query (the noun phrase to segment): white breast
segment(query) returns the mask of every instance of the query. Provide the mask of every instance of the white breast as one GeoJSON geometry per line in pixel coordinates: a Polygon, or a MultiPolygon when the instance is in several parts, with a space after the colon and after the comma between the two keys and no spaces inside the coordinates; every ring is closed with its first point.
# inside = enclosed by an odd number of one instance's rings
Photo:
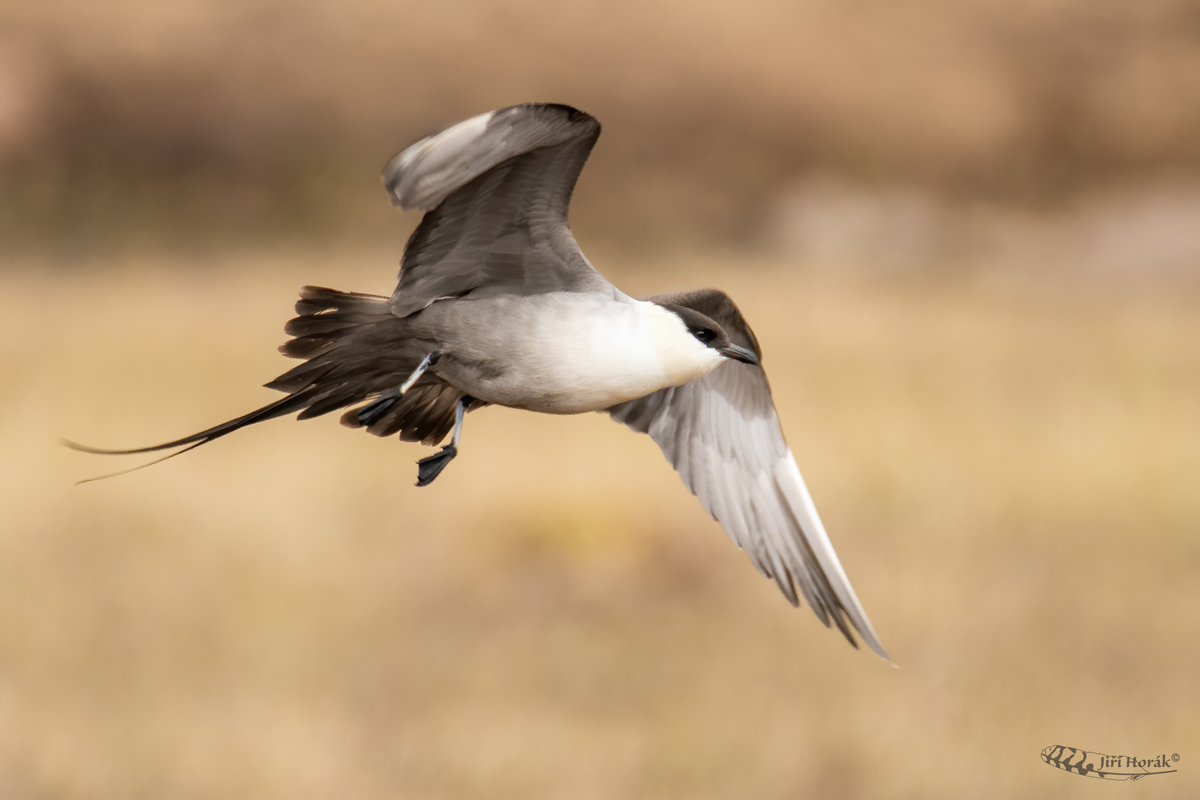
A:
{"type": "Polygon", "coordinates": [[[545,295],[538,312],[526,318],[532,321],[511,374],[504,381],[509,396],[504,404],[551,413],[576,413],[601,410],[669,386],[680,385],[710,372],[724,357],[694,338],[677,315],[655,304],[631,299],[568,293],[545,295]]]}

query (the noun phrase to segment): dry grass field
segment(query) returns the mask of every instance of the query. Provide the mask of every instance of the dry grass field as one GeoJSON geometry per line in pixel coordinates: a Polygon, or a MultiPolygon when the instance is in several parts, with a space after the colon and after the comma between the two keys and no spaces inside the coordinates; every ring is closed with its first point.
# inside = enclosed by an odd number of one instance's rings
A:
{"type": "Polygon", "coordinates": [[[652,443],[599,416],[557,418],[490,408],[469,417],[462,455],[430,489],[413,487],[420,448],[341,429],[335,419],[270,422],[143,472],[76,487],[73,481],[127,464],[58,448],[59,435],[102,446],[133,446],[179,436],[262,404],[274,395],[258,387],[288,364],[273,351],[300,283],[388,292],[397,253],[335,251],[303,254],[237,253],[181,264],[153,258],[68,272],[37,260],[5,267],[0,287],[0,796],[8,800],[63,798],[756,798],[1200,797],[1200,292],[1104,287],[977,274],[878,278],[734,258],[697,263],[598,265],[631,294],[709,283],[729,287],[760,334],[788,437],[860,597],[900,669],[849,647],[804,609],[793,611],[688,495],[652,443]],[[1179,773],[1120,784],[1069,775],[1040,763],[1039,751],[1054,743],[1119,754],[1180,753],[1179,773]]]}

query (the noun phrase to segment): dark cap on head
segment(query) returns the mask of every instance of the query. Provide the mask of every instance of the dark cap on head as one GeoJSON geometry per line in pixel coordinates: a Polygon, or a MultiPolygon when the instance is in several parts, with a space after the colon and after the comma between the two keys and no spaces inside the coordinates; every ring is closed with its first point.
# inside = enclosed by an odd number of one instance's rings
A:
{"type": "Polygon", "coordinates": [[[724,292],[714,289],[700,289],[678,293],[647,298],[648,302],[654,302],[677,314],[696,338],[727,357],[749,364],[760,365],[761,352],[756,338],[735,304],[724,292]]]}

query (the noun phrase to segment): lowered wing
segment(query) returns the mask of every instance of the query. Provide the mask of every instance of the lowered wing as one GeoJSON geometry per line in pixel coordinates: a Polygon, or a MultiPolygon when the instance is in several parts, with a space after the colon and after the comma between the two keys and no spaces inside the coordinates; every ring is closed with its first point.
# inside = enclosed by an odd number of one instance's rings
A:
{"type": "MultiPolygon", "coordinates": [[[[668,388],[608,409],[613,419],[652,437],[691,491],[765,576],[772,578],[793,605],[799,605],[797,590],[826,626],[834,624],[857,647],[852,628],[880,657],[888,658],[852,588],[829,539],[782,432],[765,372],[759,367],[727,360],[706,376],[680,386],[668,388]]],[[[654,299],[693,307],[721,323],[734,342],[760,353],[755,338],[736,307],[724,294],[711,289],[654,299]]]]}

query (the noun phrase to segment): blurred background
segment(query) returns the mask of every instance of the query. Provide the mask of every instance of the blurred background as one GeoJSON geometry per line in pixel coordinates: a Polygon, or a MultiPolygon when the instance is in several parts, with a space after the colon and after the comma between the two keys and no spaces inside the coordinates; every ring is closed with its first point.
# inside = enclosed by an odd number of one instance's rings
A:
{"type": "Polygon", "coordinates": [[[1185,0],[687,2],[106,2],[5,0],[0,14],[0,797],[727,798],[1195,797],[1200,791],[1200,258],[1200,7],[1185,0]],[[274,351],[302,283],[388,294],[413,215],[389,207],[378,169],[411,142],[484,110],[535,99],[571,103],[597,116],[606,128],[575,193],[572,228],[593,263],[631,295],[713,284],[730,290],[760,335],[788,438],[858,594],[900,670],[851,647],[764,582],[685,490],[653,444],[600,417],[553,418],[492,408],[471,417],[461,459],[431,488],[412,487],[422,448],[345,431],[333,420],[270,423],[144,472],[76,488],[75,480],[133,464],[58,449],[57,435],[101,446],[136,446],[182,435],[269,402],[262,384],[290,365],[274,351]],[[1052,744],[1141,757],[1179,753],[1178,773],[1121,785],[1065,774],[1038,759],[1052,744]]]}

